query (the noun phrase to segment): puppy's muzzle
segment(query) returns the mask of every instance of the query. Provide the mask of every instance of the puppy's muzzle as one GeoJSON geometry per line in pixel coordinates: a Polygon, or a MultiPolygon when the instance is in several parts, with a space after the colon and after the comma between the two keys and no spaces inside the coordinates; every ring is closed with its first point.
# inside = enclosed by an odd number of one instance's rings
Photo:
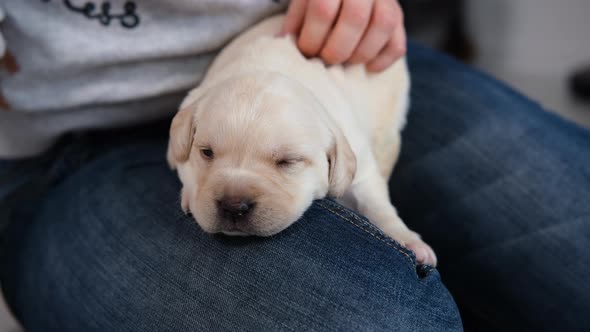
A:
{"type": "Polygon", "coordinates": [[[252,213],[256,206],[256,203],[252,200],[240,197],[225,197],[217,201],[217,207],[219,216],[224,219],[229,221],[238,222],[242,223],[247,221],[252,213]]]}

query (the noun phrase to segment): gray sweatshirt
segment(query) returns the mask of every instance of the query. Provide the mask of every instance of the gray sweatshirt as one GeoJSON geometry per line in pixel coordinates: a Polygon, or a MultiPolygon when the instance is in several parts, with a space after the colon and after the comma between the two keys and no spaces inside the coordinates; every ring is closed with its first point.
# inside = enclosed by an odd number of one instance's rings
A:
{"type": "Polygon", "coordinates": [[[62,134],[69,131],[130,125],[168,116],[175,112],[186,91],[198,83],[217,50],[238,33],[265,17],[284,9],[287,1],[274,0],[55,0],[0,0],[0,55],[2,59],[0,67],[0,160],[39,154],[50,146],[62,134]]]}

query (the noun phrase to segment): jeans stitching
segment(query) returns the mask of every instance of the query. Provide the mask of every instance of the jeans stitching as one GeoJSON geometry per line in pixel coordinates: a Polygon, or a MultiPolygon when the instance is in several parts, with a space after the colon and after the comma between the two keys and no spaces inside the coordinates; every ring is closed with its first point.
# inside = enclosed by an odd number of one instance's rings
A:
{"type": "MultiPolygon", "coordinates": [[[[382,237],[371,231],[365,227],[356,223],[350,219],[343,215],[335,211],[322,203],[318,202],[318,206],[319,205],[324,208],[330,212],[342,218],[363,231],[390,247],[394,249],[408,258],[411,266],[414,270],[415,266],[414,259],[410,255],[399,248],[400,244],[397,243],[382,237]]],[[[334,208],[361,222],[364,222],[359,217],[335,205],[334,208]]]]}
{"type": "Polygon", "coordinates": [[[408,250],[394,239],[390,238],[374,225],[371,223],[364,220],[363,219],[347,210],[343,207],[336,204],[330,204],[337,210],[347,214],[357,220],[358,222],[362,224],[366,224],[369,228],[374,227],[376,231],[376,233],[382,233],[385,238],[381,240],[385,242],[389,244],[394,245],[397,249],[404,250],[408,250]]]}

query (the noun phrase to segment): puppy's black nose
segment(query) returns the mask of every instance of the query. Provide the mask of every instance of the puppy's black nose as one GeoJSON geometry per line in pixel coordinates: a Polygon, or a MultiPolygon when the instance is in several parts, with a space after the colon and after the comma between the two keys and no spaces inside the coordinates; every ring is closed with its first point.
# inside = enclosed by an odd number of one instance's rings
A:
{"type": "Polygon", "coordinates": [[[224,217],[236,221],[244,220],[251,212],[254,208],[256,204],[252,201],[239,198],[223,198],[217,202],[219,213],[224,217]]]}

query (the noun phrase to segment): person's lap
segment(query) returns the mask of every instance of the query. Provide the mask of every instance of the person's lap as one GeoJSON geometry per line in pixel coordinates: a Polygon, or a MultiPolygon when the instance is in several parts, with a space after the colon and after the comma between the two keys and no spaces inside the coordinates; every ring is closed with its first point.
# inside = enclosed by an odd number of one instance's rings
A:
{"type": "MultiPolygon", "coordinates": [[[[231,239],[203,234],[195,223],[181,214],[178,199],[179,183],[164,163],[165,140],[124,144],[106,149],[56,185],[47,198],[34,206],[33,220],[13,223],[5,236],[8,240],[1,277],[10,305],[30,330],[102,330],[106,329],[171,330],[202,328],[351,329],[447,330],[460,328],[455,306],[434,269],[420,268],[417,275],[407,251],[381,235],[364,220],[329,201],[319,201],[291,228],[271,239],[231,239]]],[[[392,199],[406,223],[424,235],[438,253],[444,280],[461,306],[462,314],[487,328],[533,327],[545,323],[534,319],[561,318],[560,323],[577,323],[563,318],[580,313],[577,301],[589,298],[580,281],[586,268],[579,263],[589,238],[580,225],[588,218],[582,202],[589,194],[581,181],[588,180],[588,172],[581,168],[583,150],[588,148],[588,133],[572,129],[492,81],[412,45],[409,58],[413,81],[412,111],[404,135],[401,158],[392,178],[392,199]],[[578,293],[566,303],[556,289],[578,293]]]]}
{"type": "Polygon", "coordinates": [[[180,211],[178,198],[179,182],[164,162],[166,142],[164,138],[155,143],[126,144],[101,155],[75,172],[54,188],[37,208],[39,212],[24,231],[12,248],[3,277],[8,301],[28,329],[45,331],[134,330],[140,331],[189,330],[320,330],[364,329],[379,330],[397,329],[418,331],[435,330],[459,330],[461,325],[453,300],[440,281],[437,271],[424,268],[417,272],[412,258],[408,251],[382,235],[369,223],[330,201],[317,201],[301,220],[284,232],[271,238],[231,238],[204,234],[193,220],[180,211]]]}

